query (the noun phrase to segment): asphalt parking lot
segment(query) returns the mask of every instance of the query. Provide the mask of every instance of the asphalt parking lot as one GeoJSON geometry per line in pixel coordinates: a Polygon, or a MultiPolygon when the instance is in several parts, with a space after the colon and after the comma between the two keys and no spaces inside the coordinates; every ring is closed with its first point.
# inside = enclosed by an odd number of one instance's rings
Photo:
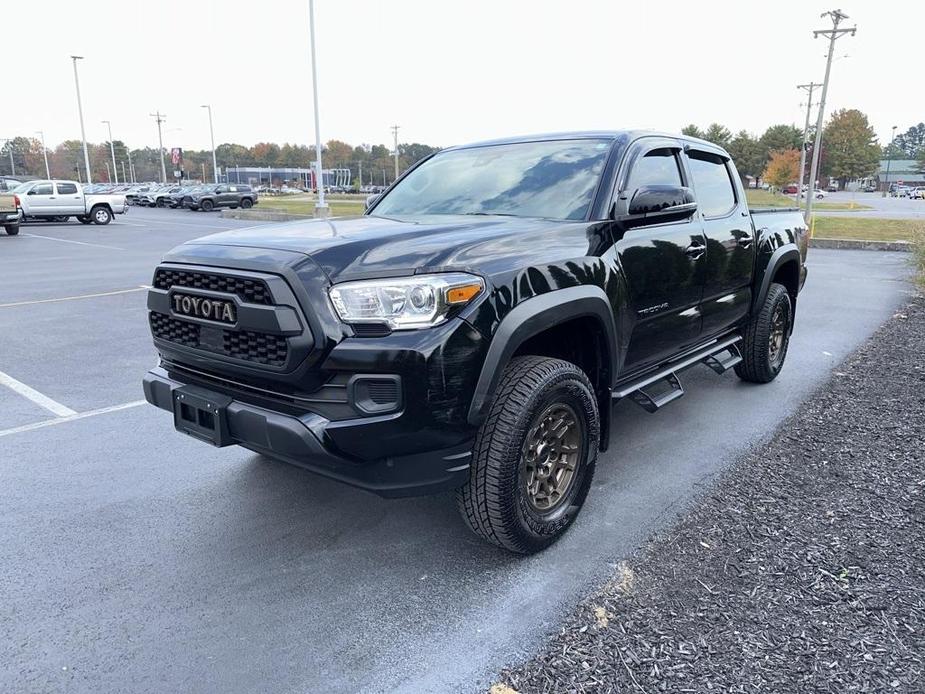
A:
{"type": "Polygon", "coordinates": [[[464,691],[489,682],[495,669],[532,650],[583,590],[688,502],[699,488],[749,447],[758,444],[903,302],[909,290],[904,254],[813,250],[787,365],[778,381],[757,387],[699,367],[682,376],[688,395],[655,416],[624,402],[615,407],[614,448],[602,458],[589,500],[578,522],[563,541],[540,555],[523,559],[506,554],[467,534],[449,495],[387,501],[234,448],[216,450],[174,432],[168,414],[141,403],[141,376],[156,361],[146,323],[144,289],[161,254],[181,241],[221,229],[254,225],[211,214],[136,208],[107,227],[41,224],[25,225],[19,237],[0,236],[0,467],[0,691],[50,691],[464,691]]]}

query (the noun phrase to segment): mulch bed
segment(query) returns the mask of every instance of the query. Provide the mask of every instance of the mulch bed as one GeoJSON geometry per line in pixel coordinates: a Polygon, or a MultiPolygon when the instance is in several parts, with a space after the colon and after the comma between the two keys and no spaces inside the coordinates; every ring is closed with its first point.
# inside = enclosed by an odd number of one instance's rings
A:
{"type": "Polygon", "coordinates": [[[492,691],[547,692],[925,692],[925,300],[917,298],[893,318],[834,374],[833,379],[785,423],[771,442],[742,459],[720,479],[690,512],[621,565],[613,579],[580,604],[534,659],[503,672],[492,691]]]}

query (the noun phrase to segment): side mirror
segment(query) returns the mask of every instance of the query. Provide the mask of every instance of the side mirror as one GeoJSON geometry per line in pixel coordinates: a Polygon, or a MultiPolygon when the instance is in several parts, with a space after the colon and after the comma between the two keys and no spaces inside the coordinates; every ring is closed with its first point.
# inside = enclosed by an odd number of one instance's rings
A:
{"type": "Polygon", "coordinates": [[[27,193],[27,195],[34,195],[36,194],[36,190],[34,189],[30,189],[27,193]]]}
{"type": "Polygon", "coordinates": [[[365,208],[368,209],[374,205],[378,200],[381,196],[381,194],[371,194],[366,197],[365,208]]]}
{"type": "Polygon", "coordinates": [[[638,225],[668,221],[672,219],[681,219],[691,216],[697,209],[697,204],[692,190],[688,187],[668,185],[647,185],[639,188],[633,193],[628,206],[628,211],[625,221],[630,221],[638,225]]]}

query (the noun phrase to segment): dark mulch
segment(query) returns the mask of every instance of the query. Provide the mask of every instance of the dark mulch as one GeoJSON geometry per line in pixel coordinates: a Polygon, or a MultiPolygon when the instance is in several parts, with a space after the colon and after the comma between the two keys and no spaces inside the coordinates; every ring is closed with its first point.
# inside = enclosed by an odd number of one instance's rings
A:
{"type": "Polygon", "coordinates": [[[771,443],[738,462],[686,516],[620,566],[615,578],[576,608],[562,629],[533,660],[503,672],[494,691],[547,692],[925,692],[925,300],[917,299],[893,318],[834,375],[832,379],[784,425],[771,443]]]}

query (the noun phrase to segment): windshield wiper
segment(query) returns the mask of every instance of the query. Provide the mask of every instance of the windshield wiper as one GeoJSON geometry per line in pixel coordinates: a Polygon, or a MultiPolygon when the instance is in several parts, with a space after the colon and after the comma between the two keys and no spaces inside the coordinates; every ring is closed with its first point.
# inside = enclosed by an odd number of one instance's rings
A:
{"type": "Polygon", "coordinates": [[[520,216],[511,213],[495,212],[465,212],[467,213],[460,213],[467,216],[500,216],[513,217],[520,216]]]}

